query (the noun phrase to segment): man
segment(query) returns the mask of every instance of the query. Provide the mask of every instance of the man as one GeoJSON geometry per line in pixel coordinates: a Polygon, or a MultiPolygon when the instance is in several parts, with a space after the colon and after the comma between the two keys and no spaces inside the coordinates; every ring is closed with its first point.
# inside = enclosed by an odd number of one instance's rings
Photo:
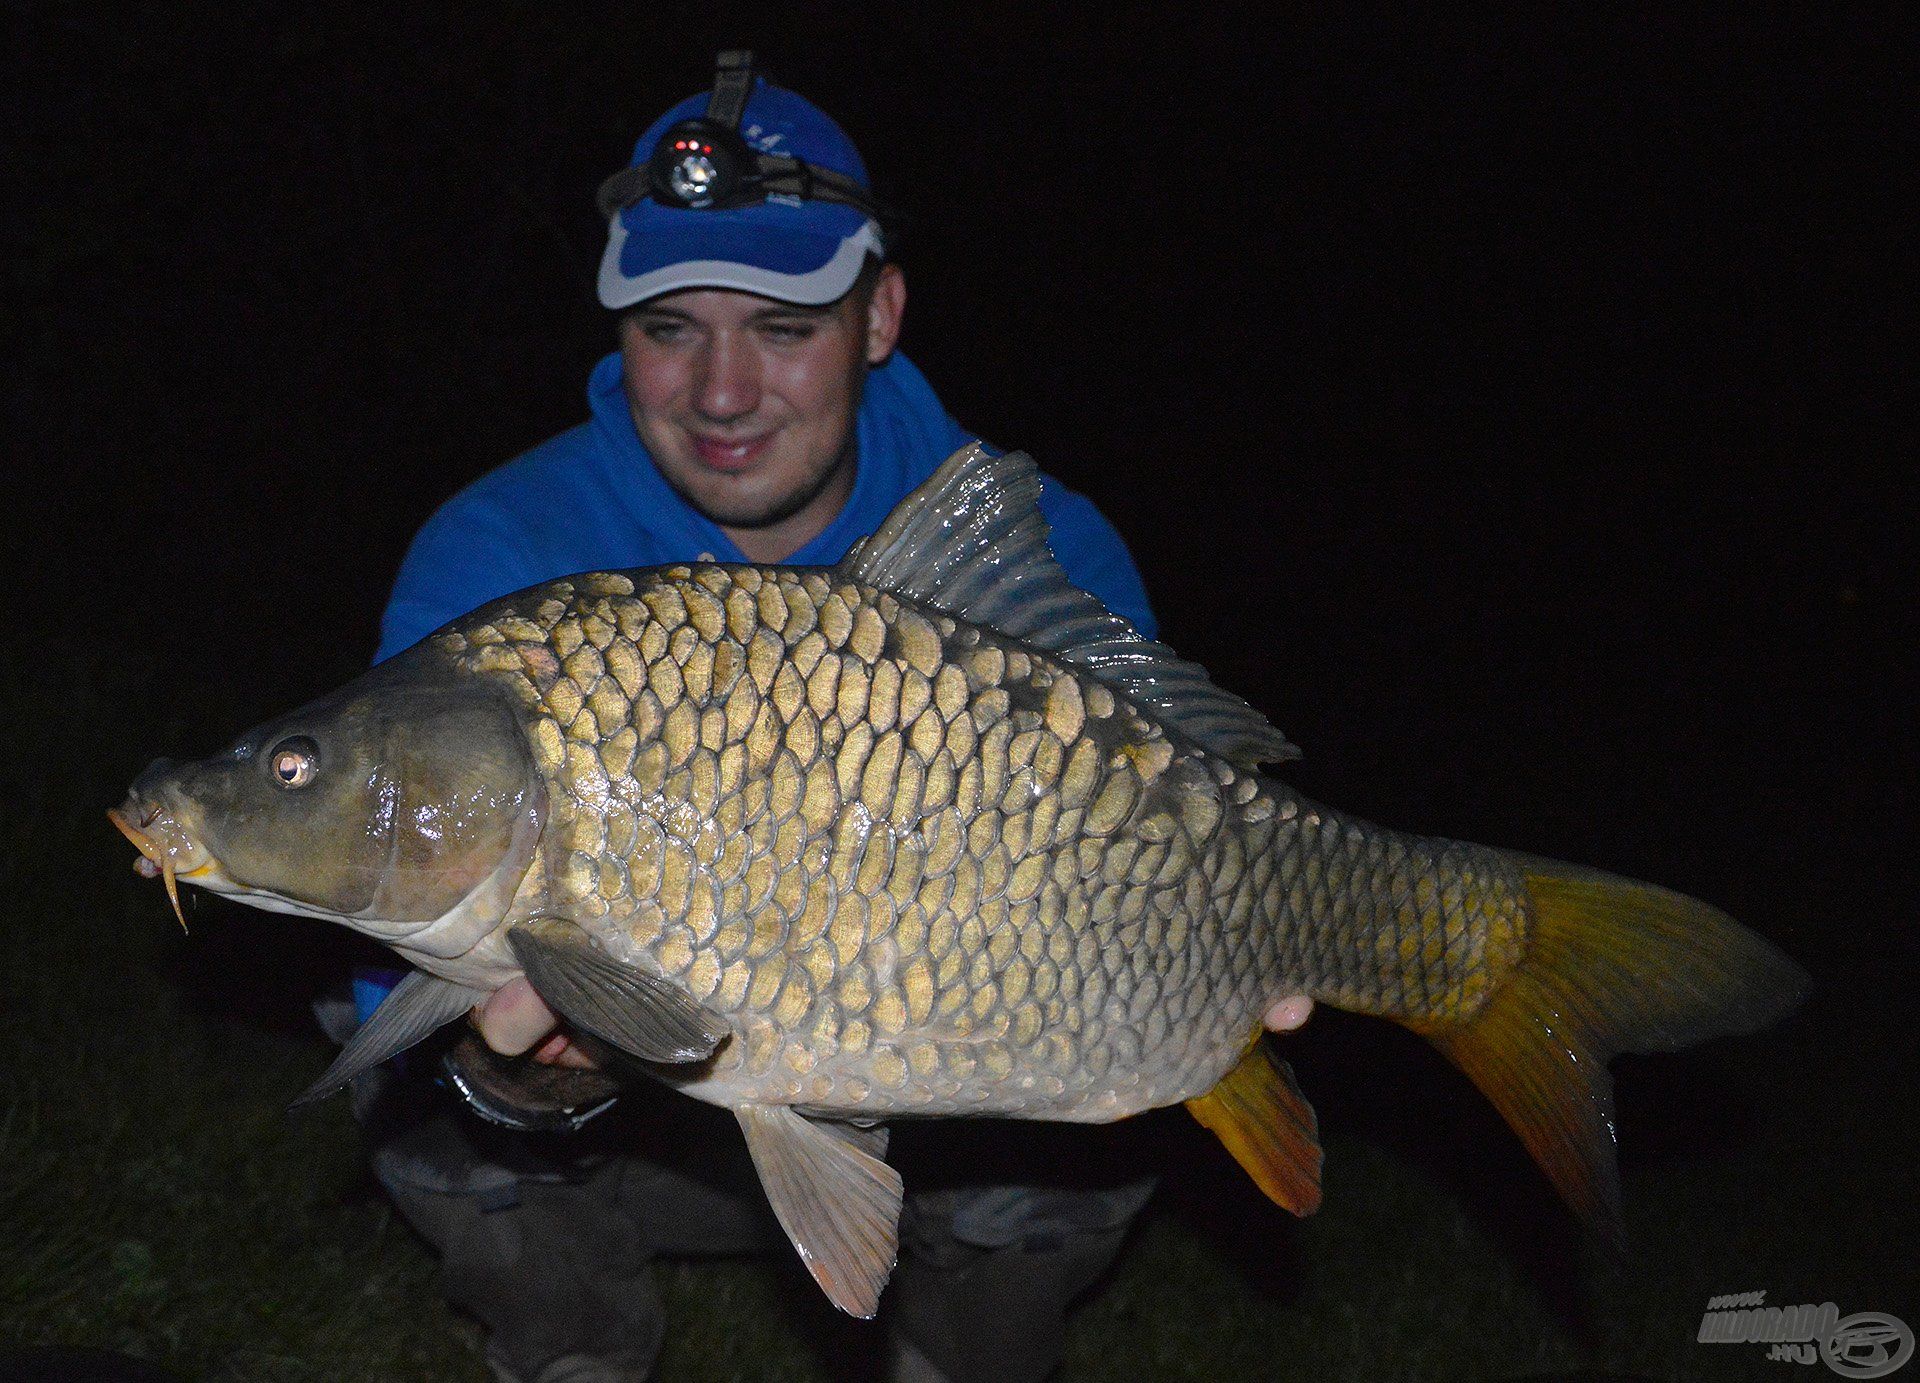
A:
{"type": "MultiPolygon", "coordinates": [[[[479,479],[436,512],[409,549],[383,622],[382,659],[488,599],[566,573],[699,559],[830,565],[971,436],[947,415],[923,377],[896,349],[907,294],[856,149],[833,121],[799,96],[749,76],[743,55],[727,54],[713,95],[676,105],[640,138],[632,168],[602,189],[610,227],[598,296],[618,317],[619,351],[600,362],[589,382],[590,421],[479,479]],[[771,180],[771,196],[727,195],[727,160],[771,180]]],[[[447,1291],[493,1329],[487,1357],[499,1378],[551,1382],[643,1377],[660,1343],[664,1317],[645,1265],[656,1253],[741,1251],[780,1243],[749,1176],[736,1193],[630,1155],[586,1160],[510,1146],[466,1115],[416,1121],[378,1148],[374,1168],[413,1222],[444,1252],[447,1291]]],[[[908,1197],[901,1263],[887,1302],[896,1377],[1040,1379],[1060,1358],[1066,1306],[1108,1263],[1152,1182],[1085,1189],[990,1186],[908,1197]]],[[[450,1082],[488,1119],[526,1129],[572,1128],[605,1107],[614,1088],[523,979],[496,993],[474,1016],[488,1049],[468,1039],[449,1061],[450,1082]]],[[[1056,556],[1075,581],[1151,635],[1155,624],[1137,573],[1118,535],[1086,499],[1048,480],[1041,501],[1056,556]]],[[[1304,999],[1273,1014],[1276,1026],[1305,1020],[1304,999]]]]}

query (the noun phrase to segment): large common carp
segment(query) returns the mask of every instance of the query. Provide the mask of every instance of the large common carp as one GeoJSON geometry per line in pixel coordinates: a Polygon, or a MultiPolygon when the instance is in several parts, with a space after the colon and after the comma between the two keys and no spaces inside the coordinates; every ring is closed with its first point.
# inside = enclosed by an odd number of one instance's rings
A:
{"type": "Polygon", "coordinates": [[[1068,583],[1048,551],[1031,460],[961,451],[834,569],[695,564],[557,579],[482,607],[326,698],[253,730],[214,758],[149,767],[112,817],[142,851],[141,867],[266,907],[340,922],[380,938],[416,966],[309,1094],[321,1094],[423,1037],[522,973],[554,1010],[689,1094],[736,1111],[773,1208],[817,1281],[843,1310],[870,1316],[894,1261],[901,1181],[885,1161],[885,1119],[976,1114],[1100,1123],[1184,1100],[1278,1204],[1305,1214],[1320,1200],[1315,1120],[1284,1065],[1260,1039],[1262,1013],[1288,993],[1400,1021],[1433,1041],[1489,1095],[1573,1206],[1616,1237],[1620,1221],[1608,1058],[1754,1029],[1786,1013],[1806,983],[1797,965],[1711,907],[1651,885],[1501,850],[1385,830],[1310,802],[1256,769],[1297,753],[1256,711],[1068,583]]]}

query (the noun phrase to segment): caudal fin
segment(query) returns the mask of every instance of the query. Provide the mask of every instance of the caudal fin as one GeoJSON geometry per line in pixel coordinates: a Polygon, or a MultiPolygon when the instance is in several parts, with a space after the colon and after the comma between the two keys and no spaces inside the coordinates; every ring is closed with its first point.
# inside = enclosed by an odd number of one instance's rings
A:
{"type": "Polygon", "coordinates": [[[1623,1239],[1611,1079],[1605,1064],[1615,1053],[1674,1050],[1712,1037],[1754,1031],[1782,1018],[1802,1000],[1808,983],[1806,972],[1774,946],[1707,904],[1668,890],[1597,871],[1527,856],[1509,855],[1530,896],[1532,919],[1524,957],[1476,1015],[1460,1024],[1410,1023],[1460,1066],[1493,1102],[1570,1205],[1617,1246],[1623,1239]]]}

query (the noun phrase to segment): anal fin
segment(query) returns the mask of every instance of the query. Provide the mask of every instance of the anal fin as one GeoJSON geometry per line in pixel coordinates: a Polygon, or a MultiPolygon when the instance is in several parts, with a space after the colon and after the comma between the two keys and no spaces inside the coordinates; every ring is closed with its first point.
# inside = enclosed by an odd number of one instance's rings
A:
{"type": "Polygon", "coordinates": [[[709,1056],[730,1031],[724,1019],[699,1004],[671,982],[614,959],[598,948],[580,926],[561,918],[541,917],[511,927],[507,940],[532,986],[544,1001],[579,1028],[642,1060],[666,1063],[692,1062],[709,1056]]]}
{"type": "Polygon", "coordinates": [[[1322,1160],[1314,1112],[1299,1090],[1286,1063],[1272,1053],[1271,1045],[1257,1036],[1240,1062],[1208,1093],[1185,1102],[1190,1112],[1218,1137],[1263,1192],[1278,1205],[1298,1215],[1311,1214],[1321,1202],[1320,1175],[1322,1160]]]}
{"type": "Polygon", "coordinates": [[[743,1106],[735,1111],[770,1204],[809,1272],[834,1304],[849,1315],[867,1319],[876,1315],[880,1295],[896,1261],[902,1184],[897,1172],[868,1148],[884,1144],[884,1129],[856,1131],[811,1120],[786,1106],[743,1106]]]}
{"type": "Polygon", "coordinates": [[[289,1104],[294,1110],[324,1098],[384,1061],[417,1044],[445,1024],[460,1017],[485,998],[487,993],[415,970],[403,978],[352,1036],[322,1076],[289,1104]]]}

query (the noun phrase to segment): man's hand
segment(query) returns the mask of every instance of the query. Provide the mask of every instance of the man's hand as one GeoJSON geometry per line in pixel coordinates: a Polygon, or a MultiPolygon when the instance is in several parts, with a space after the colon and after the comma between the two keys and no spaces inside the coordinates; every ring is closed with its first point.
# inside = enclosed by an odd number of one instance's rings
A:
{"type": "Polygon", "coordinates": [[[489,1048],[503,1056],[517,1056],[531,1051],[532,1059],[543,1064],[584,1069],[595,1069],[599,1064],[576,1045],[565,1033],[558,1031],[558,1018],[523,976],[510,981],[473,1010],[472,1018],[489,1048]]]}

